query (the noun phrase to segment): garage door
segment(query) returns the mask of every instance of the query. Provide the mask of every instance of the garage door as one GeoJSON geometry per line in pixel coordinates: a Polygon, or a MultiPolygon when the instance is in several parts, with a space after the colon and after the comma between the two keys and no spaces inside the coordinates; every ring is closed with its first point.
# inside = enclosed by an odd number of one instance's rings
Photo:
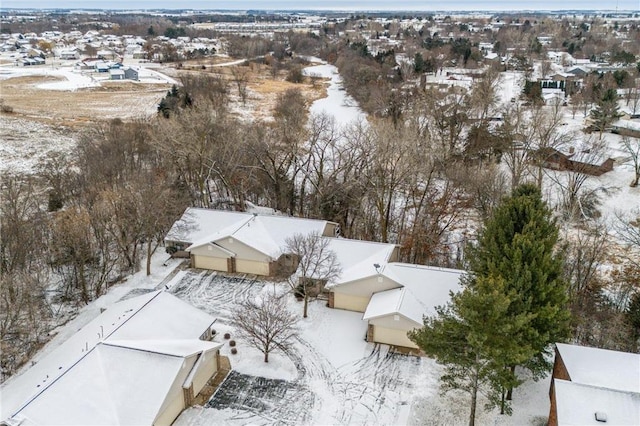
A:
{"type": "Polygon", "coordinates": [[[225,258],[213,257],[197,255],[194,255],[194,267],[196,268],[212,270],[227,272],[227,259],[225,258]]]}
{"type": "Polygon", "coordinates": [[[342,293],[334,292],[334,308],[364,313],[369,302],[369,298],[350,295],[342,293]]]}
{"type": "Polygon", "coordinates": [[[236,257],[236,272],[240,273],[244,273],[265,276],[269,276],[269,264],[265,262],[237,259],[236,257]]]}
{"type": "Polygon", "coordinates": [[[407,331],[406,330],[402,330],[386,328],[378,326],[374,326],[373,338],[374,342],[387,344],[391,345],[398,346],[413,348],[417,348],[417,345],[410,340],[406,335],[407,331]]]}

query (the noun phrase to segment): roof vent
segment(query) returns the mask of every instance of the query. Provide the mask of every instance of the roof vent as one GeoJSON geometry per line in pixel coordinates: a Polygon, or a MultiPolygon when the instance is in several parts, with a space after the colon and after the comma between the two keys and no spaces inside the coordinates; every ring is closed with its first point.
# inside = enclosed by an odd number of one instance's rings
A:
{"type": "Polygon", "coordinates": [[[606,423],[607,421],[607,417],[606,413],[602,412],[595,412],[595,419],[596,421],[606,423]]]}

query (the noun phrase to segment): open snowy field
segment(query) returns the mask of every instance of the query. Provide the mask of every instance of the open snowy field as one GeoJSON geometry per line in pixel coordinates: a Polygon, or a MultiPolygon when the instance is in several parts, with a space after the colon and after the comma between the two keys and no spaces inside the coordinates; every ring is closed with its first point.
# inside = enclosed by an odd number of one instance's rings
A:
{"type": "Polygon", "coordinates": [[[67,127],[57,126],[0,113],[0,173],[18,174],[23,173],[30,174],[35,172],[39,164],[53,153],[70,153],[76,145],[75,132],[67,127]]]}

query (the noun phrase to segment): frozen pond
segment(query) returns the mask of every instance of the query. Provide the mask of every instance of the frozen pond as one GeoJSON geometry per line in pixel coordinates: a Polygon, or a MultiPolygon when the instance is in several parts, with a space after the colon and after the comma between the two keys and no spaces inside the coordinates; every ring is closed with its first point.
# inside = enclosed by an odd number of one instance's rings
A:
{"type": "Polygon", "coordinates": [[[361,109],[356,102],[344,89],[341,77],[336,66],[328,64],[323,64],[304,68],[303,73],[308,76],[317,76],[330,79],[327,90],[327,97],[314,101],[310,108],[310,112],[314,114],[319,114],[323,112],[334,117],[336,124],[341,128],[353,122],[360,120],[366,120],[366,115],[361,109]]]}

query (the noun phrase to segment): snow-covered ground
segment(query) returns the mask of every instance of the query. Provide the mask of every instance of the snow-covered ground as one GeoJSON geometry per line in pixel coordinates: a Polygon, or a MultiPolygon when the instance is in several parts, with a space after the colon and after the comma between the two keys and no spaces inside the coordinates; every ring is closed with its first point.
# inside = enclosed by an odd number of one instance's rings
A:
{"type": "Polygon", "coordinates": [[[328,64],[322,64],[304,68],[303,73],[307,76],[313,76],[325,78],[329,78],[327,90],[327,97],[314,101],[310,108],[311,114],[319,114],[324,113],[333,116],[337,125],[342,128],[354,122],[366,120],[366,115],[351,96],[345,92],[342,82],[342,78],[339,74],[336,66],[328,64]]]}
{"type": "MultiPolygon", "coordinates": [[[[287,291],[287,285],[243,276],[230,277],[210,271],[186,270],[175,271],[180,260],[168,260],[165,252],[153,255],[152,276],[148,277],[141,271],[109,289],[108,293],[80,310],[75,318],[51,333],[56,335],[32,360],[36,364],[83,326],[100,314],[100,310],[123,298],[160,288],[166,289],[182,299],[215,316],[216,340],[225,343],[221,353],[230,358],[233,372],[205,406],[188,408],[176,421],[175,425],[306,424],[465,424],[468,414],[468,396],[459,393],[439,394],[439,379],[442,369],[432,359],[391,353],[388,346],[365,342],[366,322],[361,319],[363,314],[326,308],[324,300],[310,303],[309,318],[301,319],[302,304],[288,294],[289,309],[300,315],[300,335],[289,354],[271,353],[269,363],[264,363],[262,354],[237,337],[232,321],[239,303],[248,298],[257,298],[267,291],[287,291]],[[228,332],[237,342],[238,354],[231,355],[229,343],[221,337],[228,332]]],[[[514,397],[514,415],[509,417],[479,410],[477,425],[541,424],[548,412],[548,379],[536,383],[528,382],[516,390],[514,397]]]]}
{"type": "MultiPolygon", "coordinates": [[[[311,303],[308,318],[299,320],[300,336],[289,355],[271,353],[269,363],[263,363],[262,354],[237,337],[232,321],[238,303],[247,298],[256,298],[266,291],[285,291],[284,284],[239,277],[229,277],[209,272],[187,271],[176,276],[168,285],[173,294],[218,317],[215,327],[219,337],[228,332],[237,342],[238,354],[232,356],[228,343],[223,347],[222,354],[229,356],[234,371],[205,406],[187,409],[176,421],[177,426],[195,426],[213,424],[416,424],[446,424],[465,424],[468,414],[468,397],[463,394],[440,395],[438,390],[441,367],[431,359],[391,353],[388,346],[365,342],[366,324],[360,313],[329,309],[322,300],[311,303]]],[[[480,425],[509,424],[529,424],[537,418],[546,418],[548,411],[548,381],[527,383],[515,392],[515,417],[506,418],[494,412],[479,412],[478,419],[480,425]]],[[[301,316],[302,304],[289,295],[289,308],[301,316]]]]}
{"type": "MultiPolygon", "coordinates": [[[[19,77],[39,76],[60,78],[60,81],[38,84],[37,88],[45,90],[49,90],[72,91],[100,86],[102,82],[118,83],[118,81],[110,79],[109,73],[98,73],[91,71],[83,71],[76,69],[72,66],[57,66],[55,67],[46,65],[29,67],[20,67],[12,65],[0,66],[0,80],[19,77]]],[[[134,67],[139,73],[139,83],[160,84],[158,83],[179,84],[176,80],[156,70],[141,66],[134,67]]],[[[120,80],[130,82],[133,80],[120,80]]]]}
{"type": "Polygon", "coordinates": [[[33,121],[2,114],[0,118],[0,173],[8,173],[12,174],[23,173],[29,174],[34,172],[40,163],[53,153],[70,153],[77,143],[73,134],[67,129],[63,129],[33,121]]]}

